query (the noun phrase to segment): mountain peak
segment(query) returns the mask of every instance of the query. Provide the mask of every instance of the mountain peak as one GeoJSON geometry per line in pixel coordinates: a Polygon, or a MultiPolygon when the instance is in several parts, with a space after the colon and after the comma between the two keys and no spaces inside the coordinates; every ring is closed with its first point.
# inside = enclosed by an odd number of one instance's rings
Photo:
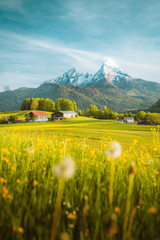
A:
{"type": "Polygon", "coordinates": [[[75,67],[73,67],[69,70],[64,73],[61,77],[57,77],[56,79],[45,82],[42,85],[49,83],[58,84],[66,86],[88,86],[92,85],[101,86],[107,86],[116,84],[120,81],[124,80],[126,81],[131,80],[131,76],[130,76],[122,70],[121,69],[117,64],[114,59],[107,57],[106,56],[105,60],[99,70],[94,74],[89,74],[88,72],[85,74],[81,73],[77,73],[75,67]]]}
{"type": "Polygon", "coordinates": [[[72,76],[76,75],[76,71],[75,67],[73,67],[67,72],[66,72],[69,78],[74,77],[72,76]]]}
{"type": "Polygon", "coordinates": [[[102,66],[105,67],[106,66],[114,68],[119,68],[119,67],[115,61],[114,59],[110,58],[106,58],[102,66]]]}
{"type": "Polygon", "coordinates": [[[8,86],[0,86],[0,92],[12,91],[12,89],[8,86]]]}

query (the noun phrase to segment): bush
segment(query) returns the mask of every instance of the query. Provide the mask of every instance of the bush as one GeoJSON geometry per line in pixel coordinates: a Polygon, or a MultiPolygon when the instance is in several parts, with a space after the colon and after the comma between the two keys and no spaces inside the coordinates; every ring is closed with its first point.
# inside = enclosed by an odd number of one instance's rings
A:
{"type": "Polygon", "coordinates": [[[8,118],[6,117],[2,117],[4,118],[0,119],[0,124],[8,124],[8,118]]]}
{"type": "Polygon", "coordinates": [[[16,123],[17,119],[17,116],[13,115],[10,115],[10,118],[9,116],[8,121],[12,123],[16,123]]]}

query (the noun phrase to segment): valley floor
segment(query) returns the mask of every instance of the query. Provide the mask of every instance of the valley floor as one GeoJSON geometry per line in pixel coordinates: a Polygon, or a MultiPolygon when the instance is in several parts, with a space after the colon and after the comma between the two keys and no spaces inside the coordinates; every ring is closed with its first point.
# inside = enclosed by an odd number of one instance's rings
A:
{"type": "Polygon", "coordinates": [[[160,168],[160,136],[159,127],[154,128],[150,126],[140,126],[136,124],[121,124],[108,120],[100,120],[82,117],[75,119],[68,119],[56,122],[34,123],[0,124],[0,131],[0,240],[75,240],[160,240],[160,206],[159,202],[160,196],[159,180],[160,168]],[[120,146],[111,148],[111,140],[120,142],[122,146],[122,153],[120,146]],[[115,160],[115,152],[117,157],[115,160]]]}
{"type": "MultiPolygon", "coordinates": [[[[115,122],[112,120],[100,120],[91,118],[83,117],[79,117],[76,119],[66,119],[62,121],[53,122],[39,123],[26,123],[18,124],[4,125],[0,125],[0,130],[5,129],[9,131],[35,132],[36,133],[43,132],[47,135],[53,134],[66,136],[70,135],[73,138],[88,138],[91,140],[99,140],[105,137],[110,137],[114,140],[120,141],[123,145],[133,144],[132,143],[135,138],[140,144],[151,144],[153,141],[154,130],[155,126],[145,126],[134,124],[123,124],[115,122]]],[[[160,133],[158,133],[158,137],[160,137],[160,133]]]]}

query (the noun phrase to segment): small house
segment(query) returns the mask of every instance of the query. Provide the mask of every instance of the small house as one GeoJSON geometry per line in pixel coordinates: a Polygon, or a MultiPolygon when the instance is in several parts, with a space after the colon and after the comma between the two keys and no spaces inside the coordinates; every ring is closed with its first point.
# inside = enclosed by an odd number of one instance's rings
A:
{"type": "Polygon", "coordinates": [[[27,123],[28,122],[47,122],[48,120],[47,115],[48,117],[48,114],[42,111],[33,111],[25,115],[27,123]]]}
{"type": "Polygon", "coordinates": [[[75,118],[77,114],[76,112],[72,111],[58,111],[54,113],[51,115],[51,120],[61,120],[67,118],[75,118]]]}
{"type": "Polygon", "coordinates": [[[117,120],[115,120],[115,122],[122,123],[124,123],[123,120],[119,119],[117,120]]]}
{"type": "Polygon", "coordinates": [[[123,120],[123,122],[130,123],[134,123],[134,117],[124,117],[123,120]]]}
{"type": "Polygon", "coordinates": [[[138,123],[138,125],[146,125],[147,124],[145,120],[139,120],[138,123]]]}

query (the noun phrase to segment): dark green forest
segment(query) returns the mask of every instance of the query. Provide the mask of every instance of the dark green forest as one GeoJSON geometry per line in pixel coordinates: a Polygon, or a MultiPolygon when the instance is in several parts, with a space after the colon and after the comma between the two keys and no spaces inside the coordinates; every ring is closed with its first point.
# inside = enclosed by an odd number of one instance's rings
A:
{"type": "Polygon", "coordinates": [[[39,110],[55,112],[56,111],[77,111],[77,106],[75,101],[73,101],[66,99],[61,98],[57,99],[55,103],[50,99],[48,98],[25,98],[23,102],[20,109],[23,111],[24,110],[39,110]]]}

